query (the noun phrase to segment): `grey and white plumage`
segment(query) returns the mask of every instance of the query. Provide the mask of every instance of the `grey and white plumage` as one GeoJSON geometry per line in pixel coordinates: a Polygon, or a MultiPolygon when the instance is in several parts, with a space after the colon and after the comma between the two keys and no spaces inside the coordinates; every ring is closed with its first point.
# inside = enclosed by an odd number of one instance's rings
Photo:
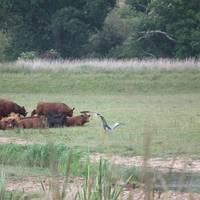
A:
{"type": "Polygon", "coordinates": [[[100,117],[100,118],[102,122],[103,128],[105,131],[106,132],[108,132],[112,133],[116,128],[122,125],[125,125],[122,123],[117,122],[112,125],[108,125],[107,121],[105,119],[100,113],[96,113],[97,116],[100,117]]]}
{"type": "Polygon", "coordinates": [[[108,125],[107,121],[105,119],[102,115],[102,114],[95,112],[87,111],[83,111],[80,113],[83,113],[88,112],[93,113],[101,119],[103,128],[105,132],[107,132],[111,133],[117,128],[122,125],[124,125],[124,123],[121,123],[117,122],[112,125],[108,125]]]}

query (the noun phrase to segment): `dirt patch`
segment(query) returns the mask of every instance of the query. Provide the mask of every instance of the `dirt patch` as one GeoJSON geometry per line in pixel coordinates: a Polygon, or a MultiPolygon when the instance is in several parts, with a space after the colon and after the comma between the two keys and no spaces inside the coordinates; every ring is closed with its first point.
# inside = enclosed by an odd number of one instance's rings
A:
{"type": "MultiPolygon", "coordinates": [[[[188,200],[190,199],[195,200],[199,200],[200,198],[200,194],[194,193],[190,193],[174,192],[168,191],[170,192],[166,192],[160,193],[156,192],[153,194],[152,195],[154,200],[188,200]]],[[[131,191],[124,191],[120,200],[144,200],[148,198],[144,196],[146,195],[145,194],[143,190],[141,189],[135,189],[131,191]]]]}
{"type": "Polygon", "coordinates": [[[16,144],[22,145],[26,146],[24,145],[35,144],[44,144],[39,142],[34,142],[28,141],[21,139],[13,137],[0,137],[0,144],[13,144],[11,143],[16,144]]]}
{"type": "MultiPolygon", "coordinates": [[[[149,167],[162,171],[166,171],[166,172],[170,170],[177,171],[179,171],[200,172],[200,159],[195,159],[189,156],[180,156],[176,157],[172,157],[164,158],[158,157],[154,158],[150,158],[148,162],[148,167],[149,167]]],[[[121,165],[125,166],[130,167],[134,166],[139,167],[143,166],[144,157],[142,156],[127,157],[123,157],[115,155],[109,155],[96,153],[91,155],[90,154],[90,158],[91,162],[97,162],[102,158],[107,160],[111,163],[117,165],[121,165]]]]}
{"type": "MultiPolygon", "coordinates": [[[[49,190],[51,184],[50,183],[50,179],[45,179],[41,180],[37,179],[29,178],[31,179],[21,180],[8,180],[7,183],[7,190],[10,191],[20,191],[26,193],[43,193],[47,194],[45,195],[47,199],[52,199],[50,198],[51,194],[51,190],[49,190]],[[42,180],[42,184],[41,183],[42,180]]],[[[200,194],[194,193],[190,193],[174,192],[168,191],[170,192],[165,192],[161,193],[155,192],[154,195],[154,200],[189,200],[187,199],[199,200],[200,198],[200,194]]],[[[119,199],[120,200],[146,200],[144,191],[140,188],[132,189],[134,188],[126,188],[122,193],[119,199]]],[[[68,183],[66,189],[67,198],[66,199],[70,200],[74,200],[74,198],[83,183],[83,179],[79,178],[75,178],[68,183]]],[[[58,185],[59,183],[62,189],[63,182],[63,179],[58,179],[58,185]]]]}
{"type": "MultiPolygon", "coordinates": [[[[63,186],[64,179],[62,178],[53,178],[55,179],[49,178],[35,178],[31,177],[26,179],[20,180],[7,180],[6,187],[7,191],[11,191],[14,192],[19,191],[17,192],[32,193],[37,193],[42,194],[47,197],[48,200],[49,198],[48,197],[51,195],[52,189],[51,190],[53,183],[55,187],[55,183],[56,185],[56,189],[57,187],[61,190],[63,186]]],[[[75,195],[78,191],[83,182],[84,181],[80,178],[74,178],[73,180],[71,179],[68,183],[66,187],[67,199],[74,199],[75,195]]]]}

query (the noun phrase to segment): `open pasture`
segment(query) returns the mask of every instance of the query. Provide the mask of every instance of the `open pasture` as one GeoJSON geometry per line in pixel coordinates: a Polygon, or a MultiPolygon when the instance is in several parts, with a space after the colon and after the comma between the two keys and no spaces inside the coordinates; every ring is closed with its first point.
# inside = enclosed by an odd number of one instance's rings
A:
{"type": "Polygon", "coordinates": [[[156,68],[137,70],[129,68],[121,69],[123,68],[109,70],[92,67],[82,67],[75,70],[69,69],[54,70],[42,69],[38,69],[34,70],[27,67],[13,67],[14,71],[10,68],[2,65],[0,71],[0,89],[1,97],[10,99],[27,108],[29,115],[39,101],[54,101],[63,102],[72,107],[76,107],[74,115],[78,115],[80,111],[85,110],[97,111],[103,114],[107,120],[109,124],[116,122],[122,122],[126,125],[119,128],[112,134],[105,134],[101,126],[101,122],[98,117],[92,116],[91,121],[82,127],[64,128],[41,130],[20,130],[0,131],[1,136],[13,136],[28,140],[39,142],[47,142],[52,141],[57,143],[64,142],[67,146],[79,149],[85,151],[111,153],[133,156],[134,155],[143,155],[143,139],[145,134],[151,134],[151,153],[155,156],[167,156],[177,154],[199,155],[200,151],[199,143],[200,139],[200,73],[198,68],[186,69],[173,69],[169,70],[156,68]]]}
{"type": "MultiPolygon", "coordinates": [[[[133,176],[133,182],[139,178],[138,168],[130,168],[132,163],[140,164],[146,148],[148,154],[153,157],[154,166],[159,166],[160,170],[166,170],[166,166],[171,166],[171,160],[177,156],[176,169],[184,169],[188,160],[194,160],[187,166],[187,170],[197,172],[199,168],[200,143],[200,78],[199,63],[190,67],[173,66],[159,68],[157,63],[156,67],[151,66],[146,68],[117,67],[109,68],[98,66],[84,65],[76,68],[56,65],[52,68],[53,62],[50,67],[33,67],[24,64],[0,64],[0,96],[13,101],[26,108],[29,116],[39,101],[63,102],[71,107],[75,107],[74,115],[79,115],[81,111],[87,110],[101,113],[110,124],[121,121],[125,125],[118,128],[111,134],[104,132],[100,119],[96,116],[92,115],[90,122],[81,127],[73,127],[42,129],[17,129],[0,131],[0,160],[1,168],[5,174],[8,190],[24,191],[30,194],[28,199],[33,199],[33,193],[37,193],[34,199],[43,199],[44,191],[41,195],[41,183],[37,181],[39,177],[47,182],[51,176],[58,172],[51,169],[51,162],[57,162],[59,178],[63,176],[69,162],[71,166],[70,177],[80,186],[83,182],[83,177],[87,179],[89,171],[93,175],[98,173],[99,167],[93,162],[102,155],[108,157],[111,162],[118,163],[111,171],[116,180],[127,180],[128,176],[133,176]],[[54,142],[57,156],[55,161],[50,152],[52,143],[54,142]],[[71,148],[73,153],[73,161],[66,162],[70,157],[71,148]],[[87,158],[91,158],[91,162],[87,163],[87,158]]],[[[175,193],[182,199],[184,194],[175,193]]],[[[135,189],[134,194],[139,196],[135,189]]],[[[196,194],[198,199],[200,195],[196,194]]],[[[1,186],[4,186],[2,181],[1,186]]]]}

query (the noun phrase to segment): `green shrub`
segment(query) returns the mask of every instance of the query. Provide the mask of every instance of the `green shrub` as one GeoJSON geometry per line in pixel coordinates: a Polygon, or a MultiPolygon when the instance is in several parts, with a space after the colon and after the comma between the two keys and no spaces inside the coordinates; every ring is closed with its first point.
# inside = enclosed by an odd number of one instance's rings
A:
{"type": "Polygon", "coordinates": [[[88,171],[85,182],[76,196],[76,200],[95,200],[100,199],[115,200],[119,199],[119,197],[123,189],[123,186],[118,185],[114,177],[117,174],[113,173],[112,168],[106,161],[101,159],[99,163],[98,171],[97,172],[96,176],[93,177],[90,172],[90,166],[88,163],[88,171]]]}
{"type": "Polygon", "coordinates": [[[24,60],[32,60],[36,58],[38,54],[36,53],[38,52],[33,51],[30,51],[26,52],[22,52],[18,58],[19,61],[19,59],[24,60]]]}
{"type": "MultiPolygon", "coordinates": [[[[56,163],[57,161],[59,167],[61,170],[65,168],[67,158],[70,151],[69,147],[68,149],[64,144],[58,144],[54,145],[48,144],[47,145],[35,144],[27,146],[24,146],[16,144],[3,144],[5,145],[0,145],[0,163],[6,165],[16,165],[34,167],[38,167],[45,168],[49,167],[49,164],[51,160],[52,148],[54,152],[55,150],[56,163]]],[[[81,157],[81,153],[78,151],[74,150],[73,155],[73,161],[74,165],[78,165],[79,161],[81,157]]]]}

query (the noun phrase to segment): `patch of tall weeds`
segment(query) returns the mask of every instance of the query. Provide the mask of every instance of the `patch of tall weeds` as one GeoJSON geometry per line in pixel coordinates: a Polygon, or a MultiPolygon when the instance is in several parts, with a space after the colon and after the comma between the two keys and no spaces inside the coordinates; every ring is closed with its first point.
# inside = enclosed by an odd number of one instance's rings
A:
{"type": "MultiPolygon", "coordinates": [[[[52,159],[51,156],[51,148],[49,144],[44,145],[40,144],[36,144],[25,146],[20,145],[16,144],[3,144],[5,145],[0,145],[0,164],[6,165],[21,166],[33,167],[48,168],[50,160],[52,159]]],[[[56,161],[58,164],[59,170],[62,171],[65,169],[66,165],[66,161],[68,157],[68,155],[71,150],[64,144],[55,144],[57,145],[53,145],[55,149],[55,155],[56,161]]],[[[82,154],[79,150],[74,150],[73,153],[73,157],[74,157],[72,165],[74,169],[72,173],[76,173],[77,168],[79,164],[82,154]]]]}
{"type": "Polygon", "coordinates": [[[77,194],[75,198],[77,200],[115,200],[119,199],[119,197],[123,190],[123,186],[118,183],[119,179],[114,176],[117,175],[113,173],[111,165],[109,165],[106,161],[101,159],[99,163],[99,165],[97,173],[95,176],[90,173],[90,164],[88,164],[88,168],[87,175],[85,178],[85,182],[82,186],[80,190],[77,194]]]}

